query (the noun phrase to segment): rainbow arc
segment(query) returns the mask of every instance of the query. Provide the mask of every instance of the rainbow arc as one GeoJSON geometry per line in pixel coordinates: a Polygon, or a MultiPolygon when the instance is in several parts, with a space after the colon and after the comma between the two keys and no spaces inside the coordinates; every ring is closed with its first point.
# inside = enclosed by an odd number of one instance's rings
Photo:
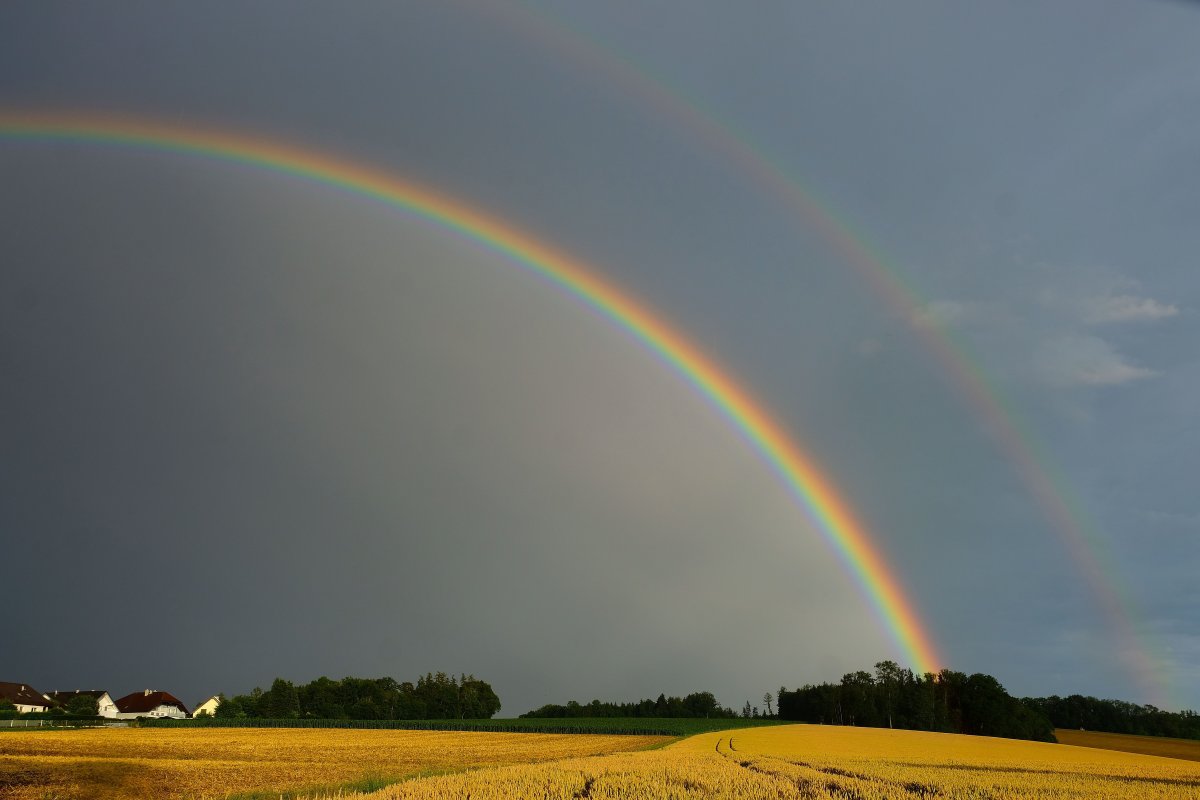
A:
{"type": "Polygon", "coordinates": [[[145,120],[80,114],[0,114],[0,140],[108,145],[220,160],[287,175],[384,204],[478,244],[555,285],[630,334],[698,390],[740,432],[777,475],[841,561],[901,653],[917,672],[935,672],[943,665],[928,630],[870,534],[812,456],[800,446],[751,394],[688,339],[647,307],[602,278],[599,270],[497,218],[447,195],[368,166],[272,140],[218,131],[179,127],[145,120]]]}
{"type": "Polygon", "coordinates": [[[885,306],[908,327],[985,428],[1024,485],[1086,583],[1116,640],[1118,654],[1145,695],[1161,706],[1170,689],[1159,657],[1151,652],[1145,632],[1135,623],[1139,615],[1092,519],[1015,412],[1006,405],[1002,393],[962,342],[956,341],[949,329],[928,319],[925,302],[888,257],[813,190],[754,143],[752,138],[637,62],[541,10],[534,10],[519,3],[483,9],[491,18],[515,27],[523,36],[581,68],[583,74],[598,77],[606,88],[615,88],[655,118],[669,122],[694,142],[722,158],[745,180],[820,235],[842,263],[854,269],[885,306]]]}

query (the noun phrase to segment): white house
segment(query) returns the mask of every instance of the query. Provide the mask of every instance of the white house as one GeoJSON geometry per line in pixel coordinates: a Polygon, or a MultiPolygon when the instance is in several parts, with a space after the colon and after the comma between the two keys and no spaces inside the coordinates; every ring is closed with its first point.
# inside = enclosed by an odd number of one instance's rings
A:
{"type": "Polygon", "coordinates": [[[11,701],[19,713],[45,712],[49,710],[51,704],[44,696],[27,684],[0,682],[0,697],[11,701]]]}
{"type": "Polygon", "coordinates": [[[118,712],[115,702],[106,690],[75,690],[73,691],[56,691],[47,693],[45,697],[53,704],[60,705],[65,708],[75,696],[91,696],[97,700],[98,714],[103,717],[116,718],[118,712]]]}
{"type": "Polygon", "coordinates": [[[188,717],[189,712],[182,702],[167,692],[146,689],[115,700],[117,711],[115,715],[116,719],[128,719],[140,717],[150,717],[184,719],[188,717]]]}
{"type": "Polygon", "coordinates": [[[220,696],[212,696],[195,707],[192,714],[193,717],[198,717],[202,715],[215,716],[217,708],[220,704],[220,696]]]}

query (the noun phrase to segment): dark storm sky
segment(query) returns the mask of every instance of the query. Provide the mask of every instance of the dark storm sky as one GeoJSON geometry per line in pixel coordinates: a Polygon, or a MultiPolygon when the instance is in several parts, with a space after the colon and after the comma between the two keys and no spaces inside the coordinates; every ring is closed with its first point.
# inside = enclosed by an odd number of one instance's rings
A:
{"type": "MultiPolygon", "coordinates": [[[[439,188],[573,253],[671,321],[754,392],[824,467],[868,525],[952,668],[993,673],[1016,694],[1086,693],[1194,707],[1200,704],[1200,505],[1195,494],[1200,286],[1194,209],[1200,206],[1200,11],[1174,3],[662,4],[648,5],[12,3],[0,7],[0,109],[92,110],[257,134],[362,162],[439,188]],[[1067,547],[973,409],[912,330],[941,324],[987,375],[1080,516],[1138,628],[1153,674],[1131,675],[1107,617],[1067,547]],[[922,302],[903,313],[885,305],[820,233],[660,101],[662,86],[702,109],[811,191],[884,255],[922,302]]],[[[0,512],[8,615],[0,676],[42,688],[168,689],[188,702],[285,678],[471,671],[492,682],[511,716],[544,702],[712,690],[727,705],[900,655],[808,519],[730,425],[666,366],[606,321],[498,257],[376,204],[247,167],[127,149],[0,140],[0,512]]]]}

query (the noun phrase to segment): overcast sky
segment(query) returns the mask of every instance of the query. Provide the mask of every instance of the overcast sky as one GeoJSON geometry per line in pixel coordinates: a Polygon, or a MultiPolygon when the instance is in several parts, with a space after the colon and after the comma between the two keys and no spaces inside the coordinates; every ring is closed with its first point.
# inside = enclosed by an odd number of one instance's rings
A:
{"type": "MultiPolygon", "coordinates": [[[[435,186],[584,260],[675,325],[747,387],[815,457],[867,524],[951,668],[993,673],[1016,695],[1083,693],[1182,707],[1200,707],[1200,503],[1198,472],[1200,253],[1200,9],[1171,2],[708,4],[691,2],[474,5],[463,3],[7,3],[0,7],[0,109],[97,110],[272,137],[435,186]],[[985,375],[1089,534],[1109,591],[1124,598],[1155,674],[1136,676],[1116,652],[1123,644],[1071,550],[965,395],[915,331],[942,325],[985,375]],[[812,194],[887,259],[920,302],[913,308],[890,307],[832,243],[677,109],[687,101],[812,194]]],[[[286,679],[472,672],[494,684],[508,717],[546,702],[711,691],[726,705],[902,656],[804,513],[720,414],[625,332],[497,256],[374,203],[245,166],[98,145],[0,142],[0,522],[7,607],[0,677],[49,689],[169,690],[188,703],[286,679]]]]}

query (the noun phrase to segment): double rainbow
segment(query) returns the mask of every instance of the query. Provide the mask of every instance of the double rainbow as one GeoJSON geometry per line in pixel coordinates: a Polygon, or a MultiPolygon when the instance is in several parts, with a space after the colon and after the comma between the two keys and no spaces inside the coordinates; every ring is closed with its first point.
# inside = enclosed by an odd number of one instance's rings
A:
{"type": "Polygon", "coordinates": [[[1133,601],[1095,523],[1017,415],[1006,403],[1000,390],[961,341],[956,341],[950,330],[927,317],[925,301],[892,261],[810,188],[754,143],[752,138],[641,64],[541,9],[532,9],[519,3],[479,8],[493,20],[506,24],[566,62],[577,64],[585,75],[600,79],[607,90],[618,89],[623,100],[632,101],[655,119],[670,123],[682,133],[684,142],[699,143],[732,167],[747,181],[820,235],[842,263],[855,269],[883,304],[904,322],[979,419],[1024,485],[1089,587],[1114,636],[1116,656],[1123,661],[1144,695],[1160,706],[1169,700],[1170,685],[1165,676],[1163,658],[1155,653],[1133,601]]]}
{"type": "Polygon", "coordinates": [[[0,140],[97,144],[127,147],[221,160],[280,173],[377,201],[477,243],[561,288],[623,329],[669,365],[717,408],[772,468],[838,556],[905,658],[919,672],[935,672],[943,665],[928,632],[897,579],[853,511],[815,462],[748,392],[690,341],[644,306],[601,278],[598,270],[499,219],[437,191],[388,174],[380,170],[276,141],[218,131],[179,127],[144,120],[84,114],[0,113],[0,140]]]}

